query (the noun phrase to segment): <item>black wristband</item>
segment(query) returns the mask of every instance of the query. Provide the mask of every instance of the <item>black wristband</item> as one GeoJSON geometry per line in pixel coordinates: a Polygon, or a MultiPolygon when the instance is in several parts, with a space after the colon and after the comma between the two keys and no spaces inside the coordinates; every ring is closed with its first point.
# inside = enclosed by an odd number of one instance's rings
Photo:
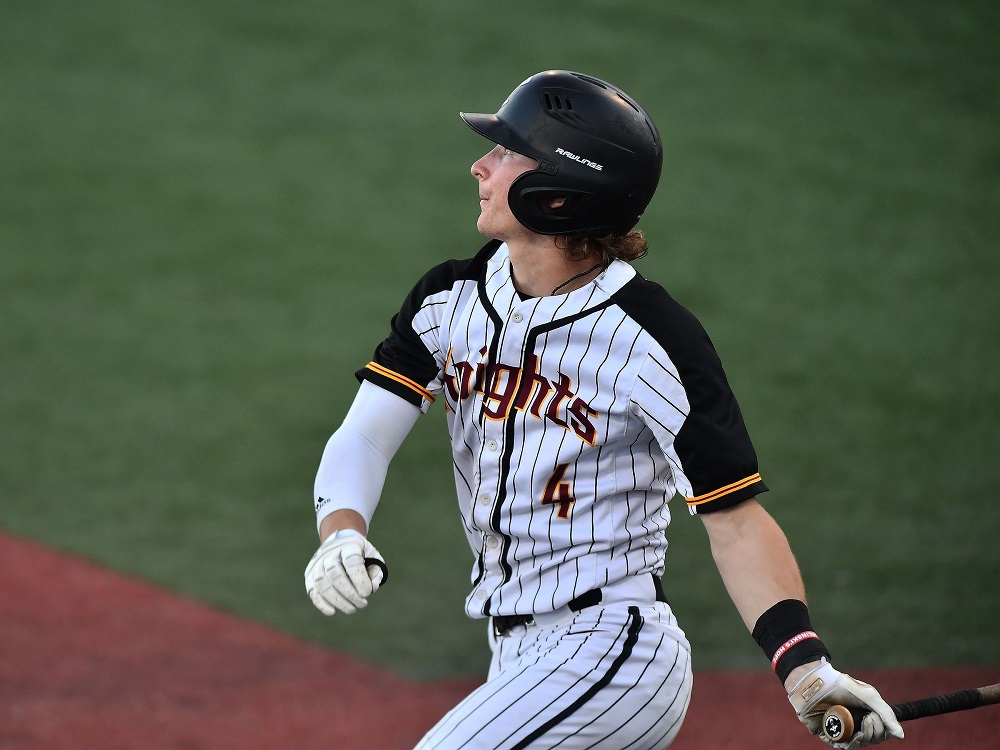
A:
{"type": "Polygon", "coordinates": [[[772,667],[782,684],[794,668],[823,657],[830,658],[830,652],[813,630],[806,604],[800,600],[788,599],[779,602],[763,613],[755,624],[752,634],[755,640],[770,660],[772,667]]]}

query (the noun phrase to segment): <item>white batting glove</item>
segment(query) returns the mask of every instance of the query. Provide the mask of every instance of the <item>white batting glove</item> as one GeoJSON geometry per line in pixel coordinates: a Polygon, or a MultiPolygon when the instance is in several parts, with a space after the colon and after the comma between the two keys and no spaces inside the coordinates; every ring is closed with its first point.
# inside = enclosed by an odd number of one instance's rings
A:
{"type": "Polygon", "coordinates": [[[367,600],[387,579],[388,570],[381,555],[363,534],[353,529],[345,529],[337,532],[326,539],[317,550],[305,570],[305,588],[312,602],[324,614],[330,616],[339,611],[349,615],[367,606],[367,600]]]}
{"type": "Polygon", "coordinates": [[[791,690],[788,697],[799,718],[814,735],[820,735],[826,742],[839,750],[850,750],[883,742],[890,737],[903,738],[904,733],[891,708],[881,697],[875,688],[836,670],[824,659],[822,664],[802,677],[791,690]],[[853,736],[846,742],[830,743],[821,733],[824,713],[831,705],[840,705],[868,712],[853,736]]]}

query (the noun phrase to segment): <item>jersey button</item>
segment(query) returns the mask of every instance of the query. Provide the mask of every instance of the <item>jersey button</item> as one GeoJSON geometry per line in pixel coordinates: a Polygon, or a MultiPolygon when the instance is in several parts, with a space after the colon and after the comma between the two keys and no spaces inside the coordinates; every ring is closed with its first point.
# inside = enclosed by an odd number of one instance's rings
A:
{"type": "Polygon", "coordinates": [[[499,541],[494,537],[490,537],[487,542],[488,546],[492,549],[497,549],[499,545],[499,541]]]}
{"type": "Polygon", "coordinates": [[[518,323],[522,322],[523,318],[522,314],[518,312],[514,312],[516,313],[513,313],[512,318],[513,322],[518,323]]]}
{"type": "Polygon", "coordinates": [[[498,447],[498,444],[496,440],[492,439],[488,441],[487,446],[490,451],[496,451],[498,447]]]}
{"type": "Polygon", "coordinates": [[[482,493],[478,499],[480,504],[485,505],[489,504],[491,500],[490,494],[482,493]]]}

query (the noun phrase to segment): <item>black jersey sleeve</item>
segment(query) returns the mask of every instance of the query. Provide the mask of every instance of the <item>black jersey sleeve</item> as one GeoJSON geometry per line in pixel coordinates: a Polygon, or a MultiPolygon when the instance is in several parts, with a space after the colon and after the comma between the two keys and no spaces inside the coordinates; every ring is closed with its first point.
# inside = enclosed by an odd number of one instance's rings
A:
{"type": "Polygon", "coordinates": [[[689,509],[696,514],[706,513],[732,506],[768,490],[759,473],[757,456],[736,398],[731,389],[716,350],[704,329],[698,324],[697,338],[686,346],[675,349],[672,356],[688,395],[690,412],[675,440],[675,449],[692,487],[692,495],[685,498],[689,509]]]}
{"type": "Polygon", "coordinates": [[[617,295],[619,304],[650,334],[672,365],[687,404],[687,412],[668,449],[672,449],[679,463],[679,468],[691,490],[685,501],[692,513],[702,514],[733,506],[768,490],[759,473],[757,456],[735,396],[732,391],[717,352],[705,329],[693,314],[677,302],[661,287],[638,276],[617,295]]]}
{"type": "Polygon", "coordinates": [[[442,328],[451,305],[451,297],[462,284],[475,281],[500,242],[489,242],[474,258],[466,260],[451,260],[441,263],[424,274],[407,296],[398,313],[392,317],[389,335],[378,345],[370,362],[355,373],[359,381],[367,380],[395,394],[426,411],[440,389],[440,376],[444,365],[442,351],[446,347],[441,338],[442,328]]]}

